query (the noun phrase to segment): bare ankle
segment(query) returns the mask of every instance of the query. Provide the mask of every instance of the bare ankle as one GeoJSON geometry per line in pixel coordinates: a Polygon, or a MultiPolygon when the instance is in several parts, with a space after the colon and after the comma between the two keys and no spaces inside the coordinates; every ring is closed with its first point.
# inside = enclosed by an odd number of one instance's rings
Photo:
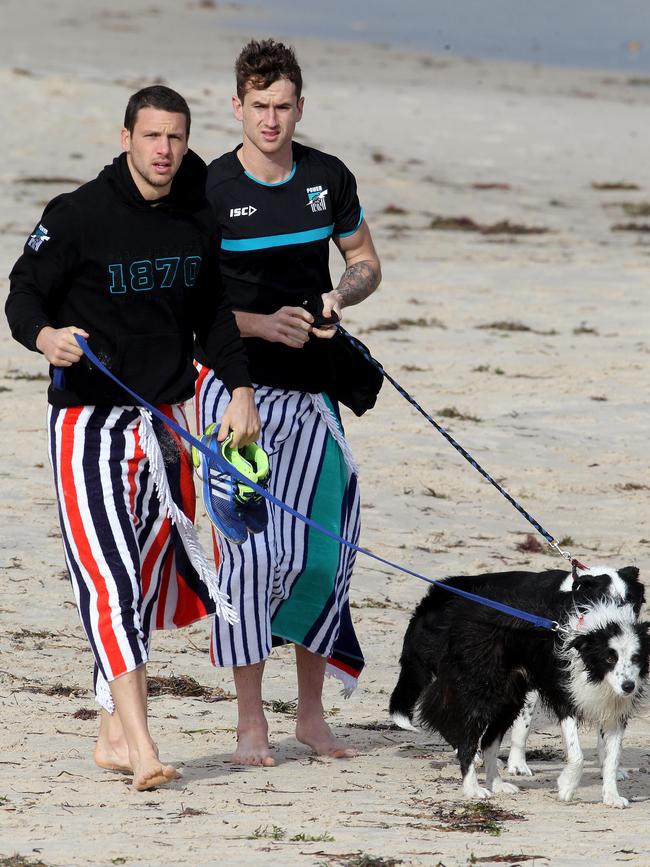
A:
{"type": "Polygon", "coordinates": [[[250,734],[261,734],[266,736],[268,733],[268,722],[263,713],[252,715],[248,714],[240,716],[237,725],[237,737],[250,734]]]}

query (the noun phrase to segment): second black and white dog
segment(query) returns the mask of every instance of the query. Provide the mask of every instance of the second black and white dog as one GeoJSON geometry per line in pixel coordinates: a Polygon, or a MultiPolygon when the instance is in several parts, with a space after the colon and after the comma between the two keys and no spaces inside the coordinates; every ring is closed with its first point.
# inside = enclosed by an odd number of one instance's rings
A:
{"type": "Polygon", "coordinates": [[[463,777],[463,791],[468,797],[481,798],[497,791],[515,792],[518,788],[500,779],[496,755],[503,735],[517,717],[531,688],[538,691],[547,707],[558,716],[566,743],[568,763],[558,782],[562,800],[572,798],[582,773],[582,754],[577,736],[577,720],[594,722],[603,731],[603,801],[621,808],[628,802],[618,794],[615,776],[626,719],[634,713],[647,681],[650,649],[646,624],[639,624],[636,617],[643,599],[643,587],[638,580],[638,571],[632,567],[615,572],[598,568],[581,573],[567,590],[567,572],[509,573],[448,579],[451,584],[561,622],[559,633],[536,629],[524,622],[463,599],[434,586],[418,606],[407,629],[401,661],[401,674],[389,705],[394,720],[405,727],[416,721],[439,732],[457,749],[463,777]],[[487,789],[478,785],[474,760],[478,746],[483,747],[487,789]]]}
{"type": "MultiPolygon", "coordinates": [[[[618,571],[601,566],[592,569],[579,571],[576,582],[569,573],[560,584],[559,590],[570,594],[581,587],[581,575],[600,575],[600,581],[604,581],[599,591],[621,604],[631,604],[638,619],[645,600],[644,587],[639,578],[639,571],[634,567],[627,567],[618,571]]],[[[530,727],[539,696],[536,691],[531,691],[526,697],[523,707],[510,732],[510,748],[507,761],[507,769],[510,774],[518,775],[533,776],[533,772],[527,764],[526,748],[530,727]]],[[[597,740],[597,751],[601,768],[604,760],[604,747],[602,734],[599,728],[597,740]]],[[[618,780],[627,779],[627,772],[620,767],[617,772],[618,780]]]]}

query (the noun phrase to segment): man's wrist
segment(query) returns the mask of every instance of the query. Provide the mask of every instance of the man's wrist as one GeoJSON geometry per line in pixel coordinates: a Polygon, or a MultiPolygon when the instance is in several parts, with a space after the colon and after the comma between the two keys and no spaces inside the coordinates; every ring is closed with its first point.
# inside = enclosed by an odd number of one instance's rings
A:
{"type": "Polygon", "coordinates": [[[42,353],[43,355],[43,351],[39,345],[39,341],[46,336],[48,332],[54,330],[53,327],[47,324],[37,326],[37,329],[35,330],[33,342],[35,350],[42,353]]]}
{"type": "Polygon", "coordinates": [[[338,287],[336,287],[324,296],[331,299],[336,306],[342,309],[345,305],[344,299],[338,287]]]}
{"type": "Polygon", "coordinates": [[[259,325],[264,315],[245,311],[233,311],[238,328],[242,337],[261,337],[259,325]]]}

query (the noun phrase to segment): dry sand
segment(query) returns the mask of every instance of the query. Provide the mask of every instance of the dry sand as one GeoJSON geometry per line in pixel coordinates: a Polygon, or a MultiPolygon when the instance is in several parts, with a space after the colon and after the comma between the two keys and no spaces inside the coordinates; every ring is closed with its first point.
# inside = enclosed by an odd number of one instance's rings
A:
{"type": "MultiPolygon", "coordinates": [[[[647,291],[650,215],[634,215],[634,204],[650,208],[649,88],[621,75],[415,56],[377,47],[295,40],[308,86],[300,140],[342,156],[357,175],[362,199],[384,266],[384,284],[375,297],[346,316],[347,327],[365,339],[381,362],[557,537],[588,563],[635,564],[647,575],[650,550],[647,459],[650,349],[647,291]],[[504,222],[549,230],[540,235],[430,229],[438,217],[466,217],[483,226],[504,222]],[[608,182],[635,185],[629,189],[596,190],[608,182]],[[613,231],[618,223],[644,225],[636,231],[613,231]]],[[[163,790],[134,795],[125,777],[96,769],[90,757],[96,726],[89,683],[91,661],[66,578],[45,445],[44,361],[12,341],[4,321],[0,325],[1,516],[0,679],[0,862],[18,852],[26,864],[301,865],[527,863],[562,865],[650,864],[648,801],[650,794],[650,716],[635,720],[625,742],[624,763],[632,775],[620,785],[631,806],[620,812],[601,805],[592,732],[584,735],[588,767],[574,803],[558,803],[554,783],[563,762],[557,724],[540,716],[533,724],[533,778],[522,781],[520,795],[493,798],[488,814],[466,807],[459,798],[459,774],[451,751],[435,737],[392,730],[385,711],[410,610],[425,589],[423,583],[360,557],[352,591],[353,613],[368,661],[360,688],[348,702],[327,682],[328,720],[362,755],[350,763],[314,758],[292,738],[295,683],[290,649],[277,653],[267,669],[268,716],[279,762],[275,769],[236,769],[227,764],[236,718],[229,673],[211,670],[206,653],[207,625],[154,636],[150,674],[166,678],[190,676],[206,687],[225,689],[220,701],[168,695],[151,698],[152,726],[165,757],[184,766],[184,780],[163,790]]],[[[239,130],[229,111],[232,60],[248,33],[227,32],[234,10],[209,3],[134,2],[45,4],[34,0],[0,0],[0,80],[4,109],[0,179],[0,273],[7,274],[47,199],[91,177],[117,152],[120,120],[129,93],[159,77],[186,94],[194,111],[192,146],[207,159],[235,146],[239,130]]],[[[435,577],[507,566],[558,567],[553,553],[517,550],[531,529],[519,514],[387,385],[376,408],[363,419],[344,419],[362,471],[365,547],[435,577]]],[[[201,515],[200,532],[208,540],[207,520],[201,515]]]]}

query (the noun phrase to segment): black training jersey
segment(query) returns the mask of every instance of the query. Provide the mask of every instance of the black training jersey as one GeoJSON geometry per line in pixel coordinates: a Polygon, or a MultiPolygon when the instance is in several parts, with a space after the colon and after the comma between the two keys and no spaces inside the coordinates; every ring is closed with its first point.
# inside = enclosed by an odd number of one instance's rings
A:
{"type": "MultiPolygon", "coordinates": [[[[237,155],[238,148],[213,161],[209,166],[206,194],[217,220],[221,237],[220,266],[224,287],[233,309],[269,315],[283,306],[302,306],[313,312],[319,308],[320,296],[332,289],[329,267],[329,242],[332,237],[351,235],[360,227],[363,218],[354,176],[338,158],[293,142],[294,164],[289,177],[282,182],[270,184],[260,181],[245,171],[237,155]]],[[[328,341],[312,337],[301,351],[252,337],[245,340],[253,382],[319,392],[323,388],[322,373],[327,364],[328,341]]]]}

